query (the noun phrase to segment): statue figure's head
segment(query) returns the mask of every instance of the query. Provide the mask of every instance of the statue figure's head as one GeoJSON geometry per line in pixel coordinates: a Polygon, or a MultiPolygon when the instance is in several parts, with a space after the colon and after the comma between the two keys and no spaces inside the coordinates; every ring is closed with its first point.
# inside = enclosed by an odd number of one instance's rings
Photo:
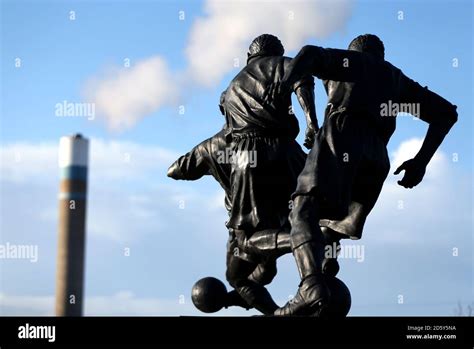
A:
{"type": "Polygon", "coordinates": [[[284,52],[284,48],[280,40],[276,36],[269,34],[262,34],[253,40],[249,47],[247,62],[249,62],[252,58],[260,56],[283,56],[284,52]]]}
{"type": "Polygon", "coordinates": [[[348,49],[351,50],[361,52],[371,53],[380,58],[384,60],[384,53],[385,51],[383,43],[378,36],[371,34],[363,34],[365,35],[360,35],[351,41],[348,49]]]}

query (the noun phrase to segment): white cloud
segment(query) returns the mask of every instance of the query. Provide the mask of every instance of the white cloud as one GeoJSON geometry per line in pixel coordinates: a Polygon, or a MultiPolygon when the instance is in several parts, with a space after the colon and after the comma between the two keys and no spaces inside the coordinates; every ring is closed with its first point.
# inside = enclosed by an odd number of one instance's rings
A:
{"type": "MultiPolygon", "coordinates": [[[[136,180],[154,172],[164,174],[167,167],[178,157],[178,153],[158,146],[144,146],[130,141],[106,141],[99,139],[91,139],[89,158],[89,171],[91,180],[104,181],[132,179],[136,180]]],[[[58,165],[58,149],[59,143],[34,143],[21,142],[4,145],[0,150],[2,180],[20,183],[28,181],[37,182],[44,182],[44,180],[53,178],[57,180],[59,172],[58,165]]]]}
{"type": "Polygon", "coordinates": [[[322,38],[342,29],[351,14],[351,0],[277,1],[227,1],[207,0],[204,5],[205,15],[196,19],[190,31],[185,49],[187,67],[177,72],[171,71],[162,56],[154,56],[131,64],[129,68],[113,68],[104,75],[92,78],[85,86],[85,99],[95,103],[98,117],[105,119],[110,130],[120,131],[132,127],[141,119],[165,106],[174,105],[183,91],[188,90],[190,85],[213,87],[219,83],[224,76],[235,68],[233,59],[238,59],[241,68],[245,63],[247,49],[252,39],[260,34],[269,33],[279,36],[287,51],[296,50],[303,46],[310,38],[322,38]]]}
{"type": "Polygon", "coordinates": [[[459,239],[460,235],[453,235],[451,226],[455,220],[463,226],[473,224],[468,211],[470,205],[469,192],[465,186],[469,180],[465,175],[461,176],[455,166],[441,150],[437,151],[429,164],[423,181],[412,189],[406,189],[396,183],[402,178],[404,171],[396,176],[392,174],[397,167],[405,161],[413,158],[421,147],[423,139],[413,138],[402,142],[392,154],[391,171],[373,211],[369,216],[362,241],[369,243],[384,244],[391,243],[401,245],[419,244],[424,245],[449,245],[457,242],[453,238],[459,239]]]}
{"type": "Polygon", "coordinates": [[[50,176],[57,177],[58,173],[58,144],[46,143],[36,143],[19,142],[1,146],[0,151],[0,167],[3,180],[19,183],[29,180],[36,181],[40,181],[50,176]]]}
{"type": "Polygon", "coordinates": [[[168,167],[179,155],[178,153],[158,146],[144,146],[137,143],[126,141],[105,141],[97,139],[92,140],[90,155],[91,179],[118,180],[136,180],[151,175],[165,175],[165,171],[168,167]]]}
{"type": "MultiPolygon", "coordinates": [[[[402,142],[399,146],[392,154],[392,166],[395,170],[399,166],[404,162],[414,157],[420,149],[422,145],[423,140],[419,138],[412,138],[402,142]]],[[[428,166],[427,172],[424,180],[442,176],[445,172],[448,166],[447,158],[445,154],[439,151],[435,153],[428,166]]]]}
{"type": "Polygon", "coordinates": [[[209,199],[208,208],[211,210],[215,210],[224,211],[225,209],[225,194],[224,190],[221,189],[212,195],[210,195],[209,199]]]}
{"type": "MultiPolygon", "coordinates": [[[[174,182],[164,177],[169,155],[152,157],[159,148],[131,143],[93,140],[91,150],[97,143],[97,158],[94,171],[99,168],[107,174],[90,177],[90,203],[88,214],[88,236],[85,314],[93,315],[202,315],[195,310],[189,299],[189,289],[197,279],[209,275],[224,279],[226,231],[224,225],[226,214],[222,207],[222,193],[216,183],[210,190],[203,182],[213,182],[209,179],[198,183],[174,182]],[[123,152],[132,148],[130,162],[124,164],[142,170],[126,169],[123,164],[123,152]],[[123,257],[123,247],[131,247],[131,257],[123,257]],[[182,210],[177,207],[180,199],[185,199],[186,208],[182,210]],[[185,295],[185,304],[178,303],[180,294],[185,295]],[[105,167],[116,168],[112,173],[106,173],[105,167]],[[193,189],[206,188],[202,193],[193,189]]],[[[365,263],[358,263],[354,260],[341,260],[341,277],[349,286],[353,295],[355,315],[369,315],[378,311],[381,315],[398,314],[391,306],[398,290],[420,303],[419,309],[404,310],[403,315],[426,315],[431,308],[422,304],[419,296],[426,287],[433,289],[432,298],[448,300],[467,299],[470,291],[469,283],[463,282],[470,271],[472,212],[472,183],[470,175],[457,168],[443,152],[439,151],[421,184],[410,191],[396,184],[400,176],[389,175],[380,198],[369,218],[361,243],[365,246],[365,263]],[[356,308],[376,296],[384,301],[378,310],[356,308]],[[439,285],[438,273],[452,279],[439,285]],[[453,247],[459,247],[459,257],[452,257],[453,247]],[[398,209],[399,200],[403,201],[404,209],[398,209]]],[[[0,229],[5,241],[40,245],[40,260],[35,264],[12,260],[1,261],[3,283],[0,290],[0,313],[11,315],[54,315],[54,291],[57,226],[57,157],[55,144],[24,143],[22,170],[9,168],[10,176],[4,176],[5,168],[14,166],[14,144],[2,147],[2,200],[0,229]],[[43,171],[29,170],[29,166],[40,166],[50,162],[43,171]],[[23,182],[13,181],[12,172],[22,177],[23,182]]],[[[292,255],[287,255],[279,263],[279,275],[269,289],[281,305],[296,289],[298,278],[292,255]]],[[[392,173],[396,164],[412,158],[421,145],[421,139],[411,139],[401,143],[393,153],[392,173]]],[[[249,315],[253,313],[232,309],[220,311],[217,315],[249,315]]]]}
{"type": "Polygon", "coordinates": [[[165,106],[173,105],[177,101],[178,95],[177,79],[169,69],[165,60],[159,56],[155,56],[137,62],[129,67],[113,68],[100,77],[96,77],[87,82],[84,93],[87,100],[95,104],[99,116],[105,118],[108,128],[114,131],[120,131],[132,127],[143,117],[165,106]]]}
{"type": "Polygon", "coordinates": [[[44,316],[53,315],[54,311],[54,296],[21,296],[9,295],[0,292],[0,314],[15,316],[44,316]]]}
{"type": "Polygon", "coordinates": [[[192,27],[186,52],[188,63],[188,72],[194,81],[206,86],[212,86],[218,83],[223,76],[234,68],[234,59],[238,58],[241,68],[245,63],[247,49],[252,39],[263,33],[270,33],[279,37],[287,51],[299,49],[311,38],[322,38],[342,29],[348,19],[351,12],[350,1],[270,1],[229,1],[207,0],[204,7],[205,16],[197,19],[192,27]]]}
{"type": "MultiPolygon", "coordinates": [[[[94,236],[119,241],[131,240],[142,234],[163,230],[162,220],[155,217],[161,211],[179,204],[174,202],[177,195],[188,200],[194,199],[190,190],[179,190],[176,184],[170,180],[169,185],[164,188],[158,188],[156,178],[166,179],[166,169],[179,155],[170,150],[154,146],[144,146],[133,142],[123,141],[106,141],[99,139],[92,139],[90,144],[88,219],[88,231],[94,236]]],[[[58,143],[42,143],[38,144],[22,142],[5,145],[0,149],[2,198],[10,204],[2,206],[3,223],[8,225],[11,219],[13,227],[8,227],[8,231],[20,228],[12,217],[19,215],[16,219],[25,225],[32,224],[28,229],[35,230],[33,218],[54,226],[57,221],[57,196],[59,187],[58,150],[58,143]],[[20,217],[28,212],[30,220],[23,221],[20,217]],[[35,201],[31,200],[34,195],[35,201]]]]}
{"type": "MultiPolygon", "coordinates": [[[[94,296],[86,297],[84,304],[84,314],[88,316],[158,316],[203,315],[194,306],[188,295],[183,295],[174,299],[166,299],[137,297],[132,291],[124,290],[116,293],[110,296],[94,296]]],[[[18,296],[0,293],[0,314],[4,313],[12,316],[54,316],[54,304],[55,300],[54,296],[18,296]]],[[[220,312],[218,316],[252,315],[257,313],[254,311],[247,312],[246,310],[232,307],[220,312]]]]}

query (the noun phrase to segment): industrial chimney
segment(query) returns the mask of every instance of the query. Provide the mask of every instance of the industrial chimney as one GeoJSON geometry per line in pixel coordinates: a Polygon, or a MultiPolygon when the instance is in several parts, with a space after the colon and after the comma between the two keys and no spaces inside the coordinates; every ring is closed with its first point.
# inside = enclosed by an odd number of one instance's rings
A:
{"type": "Polygon", "coordinates": [[[83,309],[85,248],[86,234],[85,236],[86,216],[88,160],[88,140],[79,134],[71,136],[61,137],[59,147],[60,187],[59,192],[59,231],[57,265],[56,304],[56,316],[82,316],[83,309]]]}

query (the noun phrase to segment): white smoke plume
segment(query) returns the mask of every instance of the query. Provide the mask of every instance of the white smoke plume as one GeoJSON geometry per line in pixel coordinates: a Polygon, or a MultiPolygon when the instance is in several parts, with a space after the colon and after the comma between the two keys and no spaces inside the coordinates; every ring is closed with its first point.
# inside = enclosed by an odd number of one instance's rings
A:
{"type": "Polygon", "coordinates": [[[247,49],[252,39],[257,36],[264,33],[270,33],[279,37],[287,51],[298,50],[311,38],[323,38],[343,28],[350,15],[351,7],[349,1],[252,1],[223,1],[214,0],[205,2],[205,16],[196,20],[192,28],[186,52],[187,58],[189,63],[188,72],[195,80],[205,86],[214,86],[237,62],[242,66],[245,62],[247,49]]]}
{"type": "Polygon", "coordinates": [[[264,33],[270,33],[279,36],[287,51],[297,50],[311,38],[323,38],[343,28],[350,16],[352,7],[350,0],[273,1],[230,1],[208,0],[204,2],[204,15],[196,19],[191,28],[185,50],[188,65],[180,72],[171,72],[164,59],[158,55],[141,61],[129,68],[115,69],[104,76],[95,78],[87,84],[85,96],[90,102],[95,102],[99,117],[103,117],[111,130],[122,130],[132,127],[141,119],[167,105],[176,105],[180,97],[179,92],[185,90],[182,81],[191,81],[194,86],[212,87],[218,84],[227,73],[244,65],[248,46],[253,38],[264,33]]]}
{"type": "Polygon", "coordinates": [[[178,88],[164,59],[158,56],[154,56],[140,61],[129,68],[116,68],[108,72],[104,76],[92,78],[87,82],[85,90],[85,98],[94,103],[99,116],[104,117],[109,129],[115,131],[120,131],[134,126],[142,117],[151,113],[164,106],[173,104],[178,99],[178,88]]]}

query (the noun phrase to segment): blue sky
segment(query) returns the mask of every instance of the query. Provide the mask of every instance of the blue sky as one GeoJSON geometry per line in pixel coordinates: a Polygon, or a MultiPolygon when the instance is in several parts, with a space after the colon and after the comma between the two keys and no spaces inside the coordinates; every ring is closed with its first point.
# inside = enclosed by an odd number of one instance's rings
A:
{"type": "MultiPolygon", "coordinates": [[[[458,105],[459,120],[441,147],[424,182],[410,192],[396,185],[396,177],[390,175],[378,204],[369,219],[363,239],[356,244],[365,247],[365,261],[343,260],[340,276],[350,287],[353,297],[352,315],[452,315],[458,301],[465,305],[473,303],[472,226],[472,110],[473,81],[472,60],[473,4],[469,1],[415,1],[261,2],[255,4],[205,1],[34,1],[2,1],[1,14],[1,218],[2,243],[38,244],[40,257],[37,263],[21,260],[1,260],[0,311],[6,314],[53,314],[57,209],[57,145],[60,136],[80,132],[92,139],[89,195],[86,288],[86,314],[184,315],[196,313],[189,301],[189,290],[196,279],[210,274],[223,279],[225,267],[226,214],[222,206],[223,194],[210,177],[198,182],[174,182],[165,177],[167,166],[178,156],[217,131],[224,124],[217,108],[219,95],[242,66],[246,48],[253,37],[265,31],[280,35],[290,57],[305,43],[344,49],[355,35],[374,32],[385,42],[386,58],[409,76],[458,105]],[[64,102],[95,102],[98,110],[93,121],[81,116],[56,117],[55,104],[64,102]],[[290,11],[296,16],[293,22],[287,22],[290,11]],[[131,255],[125,258],[123,250],[130,247],[131,255]],[[21,58],[21,67],[15,67],[16,58],[21,58]],[[398,304],[399,295],[404,295],[404,304],[398,304]],[[124,59],[130,59],[130,67],[124,67],[124,59]],[[233,66],[237,58],[241,67],[233,66]]],[[[397,130],[389,145],[393,167],[415,153],[428,127],[422,122],[406,116],[397,119],[397,130]]],[[[279,265],[280,272],[270,290],[281,304],[297,289],[298,277],[291,256],[286,256],[279,265]]],[[[317,113],[322,117],[326,99],[321,82],[316,81],[317,113]]],[[[220,315],[249,314],[235,310],[224,310],[220,315]]],[[[303,130],[305,126],[299,108],[295,108],[303,130]]]]}

